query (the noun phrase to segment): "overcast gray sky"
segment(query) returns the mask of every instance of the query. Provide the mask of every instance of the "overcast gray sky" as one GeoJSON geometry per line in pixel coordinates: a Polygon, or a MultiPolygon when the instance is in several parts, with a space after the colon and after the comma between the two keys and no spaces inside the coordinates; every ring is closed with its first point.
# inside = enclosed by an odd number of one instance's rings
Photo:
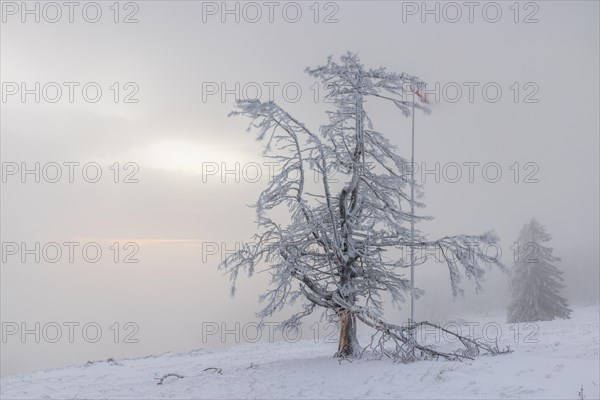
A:
{"type": "MultiPolygon", "coordinates": [[[[433,236],[496,230],[502,239],[503,260],[510,266],[513,254],[510,248],[523,224],[535,216],[553,236],[552,245],[565,273],[567,297],[574,303],[598,302],[599,182],[598,162],[599,130],[599,7],[597,1],[503,2],[478,2],[470,9],[462,3],[427,2],[428,14],[420,2],[374,1],[227,3],[228,14],[220,2],[174,1],[76,3],[70,23],[68,7],[26,2],[32,13],[24,13],[21,2],[3,2],[0,46],[2,93],[1,113],[2,209],[1,317],[4,334],[8,326],[48,326],[46,336],[52,336],[50,322],[63,326],[63,337],[55,343],[18,333],[2,339],[1,373],[8,374],[111,357],[135,356],[236,343],[202,343],[202,322],[253,321],[257,296],[266,283],[265,273],[241,283],[237,298],[229,297],[229,280],[215,269],[223,250],[249,238],[255,231],[253,210],[245,206],[255,201],[269,170],[252,135],[245,132],[248,120],[226,118],[236,96],[254,96],[258,87],[265,101],[271,90],[275,100],[313,128],[325,121],[322,89],[303,73],[305,67],[323,64],[328,56],[357,51],[365,65],[414,74],[428,82],[433,113],[416,117],[416,161],[423,167],[440,172],[416,176],[425,189],[426,214],[437,217],[420,228],[433,236]],[[51,263],[55,248],[50,245],[38,264],[19,244],[34,248],[37,241],[42,247],[55,241],[64,252],[60,261],[51,263]],[[80,330],[88,322],[102,327],[102,338],[96,343],[87,343],[80,330]],[[87,243],[97,243],[103,254],[95,264],[84,259],[80,250],[87,243]],[[126,322],[135,322],[138,343],[123,343],[123,336],[134,331],[126,322]],[[77,242],[73,263],[69,262],[65,242],[77,242]],[[33,169],[40,162],[40,183],[33,174],[21,175],[23,167],[33,169]],[[65,322],[80,323],[70,344],[65,322]],[[82,177],[85,163],[98,163],[102,176],[93,184],[97,164],[89,164],[82,177]],[[56,168],[60,164],[63,177],[53,184],[56,168]],[[69,182],[68,165],[73,165],[73,183],[69,182]],[[258,164],[264,180],[254,179],[258,164]],[[123,263],[128,254],[139,263],[123,263]],[[10,243],[19,243],[16,255],[10,243]]],[[[493,272],[485,286],[487,294],[452,302],[445,268],[431,263],[419,268],[416,281],[426,292],[416,310],[424,318],[445,318],[467,304],[470,312],[502,310],[506,303],[506,276],[493,272]]],[[[379,129],[388,133],[403,155],[409,157],[410,121],[392,110],[368,104],[379,129]]]]}

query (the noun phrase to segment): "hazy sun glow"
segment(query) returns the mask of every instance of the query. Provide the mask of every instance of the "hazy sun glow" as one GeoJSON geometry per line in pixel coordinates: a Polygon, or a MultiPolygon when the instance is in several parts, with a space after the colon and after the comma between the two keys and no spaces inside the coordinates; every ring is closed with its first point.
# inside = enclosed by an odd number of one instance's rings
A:
{"type": "Polygon", "coordinates": [[[207,164],[214,164],[231,169],[235,168],[236,163],[242,164],[249,161],[249,156],[239,151],[227,148],[226,145],[211,144],[209,145],[190,142],[181,140],[177,141],[166,140],[153,143],[141,149],[141,153],[137,159],[144,165],[148,167],[191,174],[201,174],[208,169],[213,168],[207,164]]]}

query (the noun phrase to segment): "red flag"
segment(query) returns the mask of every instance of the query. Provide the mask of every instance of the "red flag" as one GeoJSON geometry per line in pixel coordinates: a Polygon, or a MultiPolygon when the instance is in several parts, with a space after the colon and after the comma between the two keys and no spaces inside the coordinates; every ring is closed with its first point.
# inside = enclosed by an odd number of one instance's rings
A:
{"type": "Polygon", "coordinates": [[[429,100],[427,99],[427,95],[422,93],[417,89],[416,91],[414,87],[415,86],[411,86],[411,91],[419,98],[421,102],[426,104],[430,104],[429,100]]]}

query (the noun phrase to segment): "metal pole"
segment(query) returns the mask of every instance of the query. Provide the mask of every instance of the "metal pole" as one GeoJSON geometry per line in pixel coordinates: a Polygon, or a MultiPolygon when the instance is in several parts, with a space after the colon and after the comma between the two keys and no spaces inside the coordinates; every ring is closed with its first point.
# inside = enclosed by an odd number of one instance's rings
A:
{"type": "Polygon", "coordinates": [[[414,321],[414,269],[415,264],[414,233],[414,219],[415,215],[414,210],[414,188],[415,182],[414,171],[415,167],[414,164],[415,142],[415,94],[413,94],[412,115],[412,140],[411,163],[411,217],[411,242],[413,243],[413,247],[411,247],[411,287],[413,290],[411,290],[411,304],[410,311],[411,325],[414,321]]]}

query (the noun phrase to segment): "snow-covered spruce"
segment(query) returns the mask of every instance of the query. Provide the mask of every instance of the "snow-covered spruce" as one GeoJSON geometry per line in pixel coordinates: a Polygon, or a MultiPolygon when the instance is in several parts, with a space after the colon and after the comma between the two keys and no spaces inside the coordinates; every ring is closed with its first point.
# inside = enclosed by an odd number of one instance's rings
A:
{"type": "MultiPolygon", "coordinates": [[[[411,290],[420,294],[401,273],[410,265],[407,261],[389,256],[393,249],[435,249],[442,254],[449,268],[451,285],[455,295],[463,292],[459,285],[462,275],[473,280],[478,290],[485,271],[481,265],[497,263],[482,251],[484,244],[498,239],[493,232],[476,235],[459,235],[430,240],[418,230],[412,237],[408,224],[430,218],[403,211],[411,209],[411,201],[405,190],[413,183],[409,165],[383,134],[375,129],[366,109],[367,103],[376,107],[386,102],[393,104],[407,117],[415,108],[426,109],[423,105],[405,101],[407,91],[424,87],[424,82],[413,76],[402,73],[389,72],[384,68],[366,69],[355,54],[347,53],[338,63],[329,56],[326,65],[307,70],[308,74],[322,81],[333,110],[327,111],[329,121],[316,133],[275,103],[252,100],[237,101],[237,108],[231,115],[242,115],[251,118],[249,130],[258,129],[258,140],[265,142],[265,155],[278,163],[281,169],[270,181],[256,203],[258,232],[250,242],[224,260],[220,267],[230,275],[234,294],[237,275],[243,270],[252,275],[258,263],[266,262],[271,275],[271,287],[259,298],[265,305],[259,314],[262,319],[280,310],[287,304],[303,299],[303,310],[284,322],[283,329],[299,327],[302,318],[319,308],[341,325],[337,357],[350,358],[359,356],[362,350],[356,336],[357,321],[376,329],[382,342],[370,348],[398,360],[432,358],[461,359],[483,352],[498,353],[497,349],[466,337],[459,338],[465,349],[450,354],[415,342],[413,332],[428,322],[403,327],[383,320],[383,293],[391,297],[394,304],[400,305],[411,290]],[[284,209],[288,220],[274,219],[276,209],[284,209]],[[318,183],[308,181],[316,172],[320,178],[318,183]],[[340,184],[331,179],[335,171],[340,184]]],[[[415,201],[414,206],[420,208],[424,204],[415,201]]]]}
{"type": "Polygon", "coordinates": [[[553,263],[561,260],[553,255],[553,249],[541,244],[551,240],[551,236],[539,222],[534,218],[523,227],[517,240],[517,257],[510,283],[512,294],[512,300],[508,308],[508,322],[514,323],[519,322],[544,321],[551,320],[558,318],[569,319],[571,311],[566,300],[559,293],[563,286],[562,272],[553,263]]]}

